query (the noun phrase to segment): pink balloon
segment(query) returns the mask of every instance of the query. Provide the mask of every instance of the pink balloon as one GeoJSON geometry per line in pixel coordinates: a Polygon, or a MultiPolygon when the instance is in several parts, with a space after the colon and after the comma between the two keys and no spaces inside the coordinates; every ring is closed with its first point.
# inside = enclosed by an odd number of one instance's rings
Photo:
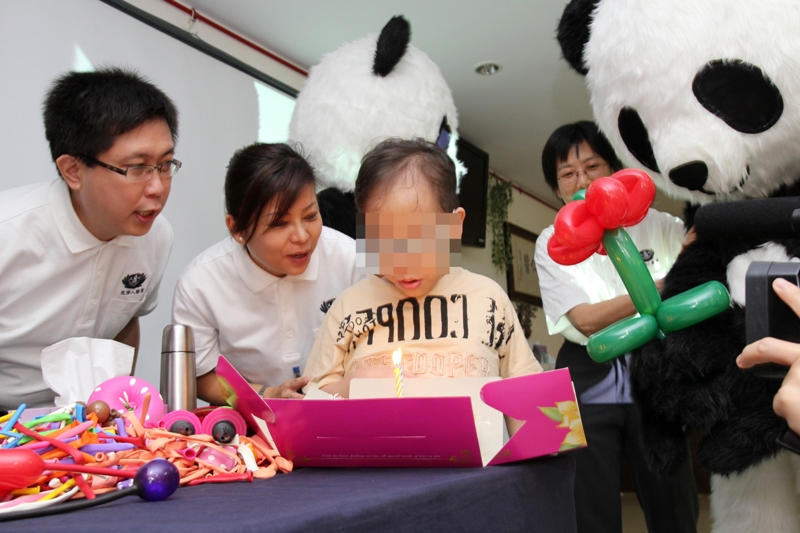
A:
{"type": "Polygon", "coordinates": [[[585,201],[588,209],[605,229],[616,229],[620,226],[628,210],[628,193],[622,182],[612,178],[604,177],[594,180],[588,187],[585,201]]]}
{"type": "Polygon", "coordinates": [[[556,216],[554,223],[554,236],[557,236],[559,242],[565,246],[572,248],[582,248],[592,245],[595,249],[603,234],[604,229],[587,207],[585,201],[577,200],[569,203],[560,209],[556,216]]]}
{"type": "Polygon", "coordinates": [[[628,193],[628,210],[622,222],[622,226],[626,227],[635,225],[642,221],[647,214],[648,210],[654,199],[655,193],[655,186],[652,180],[647,173],[639,169],[628,168],[615,173],[611,177],[621,182],[625,187],[628,193]]]}

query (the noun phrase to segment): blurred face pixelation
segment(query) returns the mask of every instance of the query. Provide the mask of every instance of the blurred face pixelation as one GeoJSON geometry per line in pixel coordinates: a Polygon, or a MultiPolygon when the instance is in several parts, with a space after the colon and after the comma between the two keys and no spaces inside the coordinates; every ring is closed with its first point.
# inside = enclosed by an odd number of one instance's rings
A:
{"type": "Polygon", "coordinates": [[[426,179],[401,180],[378,198],[370,198],[365,207],[367,212],[359,215],[357,226],[357,265],[367,273],[382,275],[407,296],[416,297],[428,294],[442,276],[449,273],[451,266],[460,266],[461,235],[464,210],[460,207],[452,213],[444,213],[434,192],[426,179]]]}

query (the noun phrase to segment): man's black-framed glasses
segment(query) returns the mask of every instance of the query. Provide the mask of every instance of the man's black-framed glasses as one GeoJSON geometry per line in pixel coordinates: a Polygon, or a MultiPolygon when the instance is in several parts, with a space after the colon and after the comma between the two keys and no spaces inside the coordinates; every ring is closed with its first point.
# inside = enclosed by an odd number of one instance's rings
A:
{"type": "Polygon", "coordinates": [[[166,161],[157,165],[136,165],[128,167],[124,169],[105,163],[91,157],[80,155],[80,157],[85,160],[106,168],[123,176],[129,181],[140,182],[148,181],[152,176],[153,171],[157,171],[162,178],[171,178],[178,172],[182,165],[181,161],[175,160],[166,161]]]}

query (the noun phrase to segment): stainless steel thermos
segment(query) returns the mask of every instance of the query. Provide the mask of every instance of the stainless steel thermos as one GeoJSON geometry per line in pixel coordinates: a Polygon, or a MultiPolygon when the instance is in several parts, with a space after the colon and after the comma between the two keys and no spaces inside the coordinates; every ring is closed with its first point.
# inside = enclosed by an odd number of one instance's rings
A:
{"type": "Polygon", "coordinates": [[[196,408],[196,380],[195,349],[193,332],[191,327],[182,325],[169,325],[164,328],[162,339],[160,392],[169,412],[180,409],[191,411],[196,408]]]}

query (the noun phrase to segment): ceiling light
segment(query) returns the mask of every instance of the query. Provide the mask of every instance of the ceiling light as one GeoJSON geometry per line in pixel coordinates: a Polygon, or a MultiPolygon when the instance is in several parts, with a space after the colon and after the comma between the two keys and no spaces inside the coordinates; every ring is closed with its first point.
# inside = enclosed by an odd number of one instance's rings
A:
{"type": "Polygon", "coordinates": [[[475,68],[475,72],[481,75],[488,76],[493,75],[500,71],[502,67],[498,64],[493,62],[485,62],[478,64],[475,68]]]}

